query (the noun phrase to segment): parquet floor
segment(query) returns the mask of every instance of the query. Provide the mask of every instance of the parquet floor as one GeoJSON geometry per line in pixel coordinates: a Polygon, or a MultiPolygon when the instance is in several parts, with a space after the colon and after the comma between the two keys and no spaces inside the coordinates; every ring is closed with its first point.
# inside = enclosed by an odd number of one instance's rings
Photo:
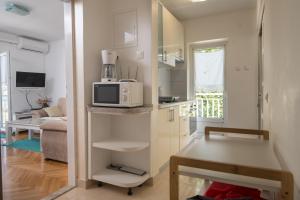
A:
{"type": "MultiPolygon", "coordinates": [[[[37,200],[47,196],[50,194],[67,185],[67,164],[49,160],[44,160],[42,154],[38,153],[14,149],[15,148],[9,148],[2,146],[2,170],[3,182],[4,200],[37,200]]],[[[21,133],[14,139],[21,139],[28,136],[26,133],[21,133]]]]}

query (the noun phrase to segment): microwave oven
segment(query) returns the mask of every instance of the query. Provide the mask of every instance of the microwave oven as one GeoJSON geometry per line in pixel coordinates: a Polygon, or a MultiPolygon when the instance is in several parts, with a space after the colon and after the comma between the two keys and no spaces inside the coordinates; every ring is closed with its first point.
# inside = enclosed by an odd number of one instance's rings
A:
{"type": "Polygon", "coordinates": [[[143,83],[139,82],[94,82],[93,84],[92,99],[92,105],[95,106],[118,107],[135,107],[142,106],[143,104],[143,83]]]}

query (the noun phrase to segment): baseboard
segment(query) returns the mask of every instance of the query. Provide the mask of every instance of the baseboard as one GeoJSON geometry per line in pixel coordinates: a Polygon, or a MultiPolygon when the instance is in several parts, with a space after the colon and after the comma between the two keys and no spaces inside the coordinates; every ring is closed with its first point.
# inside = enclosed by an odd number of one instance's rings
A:
{"type": "Polygon", "coordinates": [[[88,180],[84,181],[85,180],[79,180],[78,178],[77,182],[77,186],[81,188],[88,189],[95,185],[96,185],[97,182],[92,180],[88,180]]]}
{"type": "Polygon", "coordinates": [[[70,191],[76,187],[74,186],[67,186],[65,187],[64,187],[57,191],[44,198],[40,199],[43,200],[52,200],[57,198],[70,191]]]}

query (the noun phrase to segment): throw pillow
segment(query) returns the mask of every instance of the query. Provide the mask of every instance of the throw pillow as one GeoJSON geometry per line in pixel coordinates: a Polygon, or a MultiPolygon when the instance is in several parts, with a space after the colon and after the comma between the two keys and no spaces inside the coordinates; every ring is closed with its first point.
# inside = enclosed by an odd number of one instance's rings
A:
{"type": "Polygon", "coordinates": [[[63,114],[58,107],[59,106],[51,106],[53,107],[44,108],[45,112],[47,113],[49,117],[63,117],[63,114]]]}

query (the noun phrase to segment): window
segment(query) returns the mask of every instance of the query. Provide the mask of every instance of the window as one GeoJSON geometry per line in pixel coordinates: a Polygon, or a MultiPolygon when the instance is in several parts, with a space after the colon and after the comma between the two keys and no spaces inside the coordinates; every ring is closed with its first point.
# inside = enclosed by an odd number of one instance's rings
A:
{"type": "Polygon", "coordinates": [[[195,73],[195,93],[197,105],[197,117],[204,120],[211,120],[224,121],[224,60],[225,50],[223,45],[219,47],[205,48],[193,48],[193,57],[195,73]]]}

